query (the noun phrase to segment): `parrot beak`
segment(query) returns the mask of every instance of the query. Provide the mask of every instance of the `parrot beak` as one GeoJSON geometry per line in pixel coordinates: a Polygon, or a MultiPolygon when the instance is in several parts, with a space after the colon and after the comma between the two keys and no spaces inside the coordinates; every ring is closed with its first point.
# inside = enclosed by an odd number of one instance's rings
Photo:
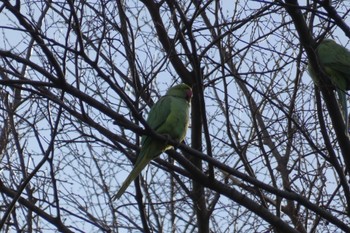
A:
{"type": "Polygon", "coordinates": [[[190,89],[186,91],[186,99],[189,103],[191,101],[192,95],[193,94],[191,89],[190,89]]]}

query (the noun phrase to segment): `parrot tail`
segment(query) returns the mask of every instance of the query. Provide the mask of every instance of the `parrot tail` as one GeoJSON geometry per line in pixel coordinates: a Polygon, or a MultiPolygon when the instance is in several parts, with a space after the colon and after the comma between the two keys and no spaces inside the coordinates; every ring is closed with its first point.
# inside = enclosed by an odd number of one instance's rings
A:
{"type": "Polygon", "coordinates": [[[343,116],[345,123],[345,133],[348,137],[349,134],[349,132],[348,125],[349,127],[348,118],[348,111],[347,107],[346,94],[345,90],[338,89],[340,90],[336,91],[338,92],[338,96],[340,101],[340,103],[342,110],[343,116]]]}
{"type": "Polygon", "coordinates": [[[126,179],[117,193],[112,199],[113,199],[113,201],[120,198],[125,191],[131,183],[133,181],[138,177],[141,172],[150,161],[145,155],[140,153],[133,169],[126,179]]]}

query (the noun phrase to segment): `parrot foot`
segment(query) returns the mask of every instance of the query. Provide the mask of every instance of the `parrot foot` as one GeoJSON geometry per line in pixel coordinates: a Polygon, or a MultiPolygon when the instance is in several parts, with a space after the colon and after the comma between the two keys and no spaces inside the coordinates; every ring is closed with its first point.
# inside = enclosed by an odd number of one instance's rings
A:
{"type": "Polygon", "coordinates": [[[174,148],[176,149],[177,148],[179,144],[177,143],[178,144],[174,146],[170,145],[169,146],[169,141],[172,139],[170,135],[168,134],[162,134],[162,136],[166,137],[166,142],[164,143],[168,146],[166,146],[167,149],[166,150],[174,148]]]}
{"type": "Polygon", "coordinates": [[[180,144],[177,140],[176,143],[174,146],[171,147],[175,150],[180,146],[180,144]]]}

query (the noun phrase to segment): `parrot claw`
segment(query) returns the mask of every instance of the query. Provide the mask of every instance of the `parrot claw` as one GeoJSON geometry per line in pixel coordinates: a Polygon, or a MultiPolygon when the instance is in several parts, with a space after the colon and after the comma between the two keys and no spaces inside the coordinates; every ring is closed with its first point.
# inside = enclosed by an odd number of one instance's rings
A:
{"type": "Polygon", "coordinates": [[[176,145],[172,146],[172,149],[176,150],[180,145],[180,143],[178,142],[176,142],[176,145]]]}
{"type": "Polygon", "coordinates": [[[169,141],[172,139],[170,135],[168,134],[162,134],[162,137],[163,135],[166,139],[165,143],[167,146],[166,145],[166,150],[174,148],[177,148],[178,146],[179,145],[171,146],[173,145],[169,145],[169,141]]]}

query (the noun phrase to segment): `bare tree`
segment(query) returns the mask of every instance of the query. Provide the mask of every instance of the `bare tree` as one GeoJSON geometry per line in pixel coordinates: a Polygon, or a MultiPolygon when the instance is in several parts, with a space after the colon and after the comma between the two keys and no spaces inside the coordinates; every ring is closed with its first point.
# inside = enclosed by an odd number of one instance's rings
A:
{"type": "Polygon", "coordinates": [[[333,38],[346,47],[350,33],[348,23],[350,4],[345,1],[221,1],[106,1],[69,1],[0,1],[0,172],[0,227],[1,231],[35,232],[230,232],[350,232],[350,195],[349,182],[350,160],[350,140],[344,133],[345,125],[331,84],[318,62],[315,47],[323,37],[333,38]],[[164,141],[164,136],[147,131],[146,117],[151,106],[171,85],[182,82],[191,85],[194,93],[191,110],[191,123],[185,142],[179,145],[169,140],[176,148],[165,153],[153,161],[120,199],[113,202],[112,198],[131,169],[139,150],[141,135],[146,134],[164,141]],[[320,86],[315,87],[305,70],[309,60],[319,76],[320,86]]]}

